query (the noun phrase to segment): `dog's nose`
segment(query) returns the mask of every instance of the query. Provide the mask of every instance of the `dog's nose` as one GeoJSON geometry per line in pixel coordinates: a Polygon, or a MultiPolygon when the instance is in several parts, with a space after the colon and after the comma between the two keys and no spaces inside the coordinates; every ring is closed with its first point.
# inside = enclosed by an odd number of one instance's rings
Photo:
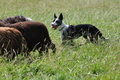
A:
{"type": "Polygon", "coordinates": [[[51,23],[52,27],[54,27],[54,25],[55,24],[51,23]]]}
{"type": "Polygon", "coordinates": [[[58,28],[53,24],[51,24],[53,29],[54,29],[58,28]]]}

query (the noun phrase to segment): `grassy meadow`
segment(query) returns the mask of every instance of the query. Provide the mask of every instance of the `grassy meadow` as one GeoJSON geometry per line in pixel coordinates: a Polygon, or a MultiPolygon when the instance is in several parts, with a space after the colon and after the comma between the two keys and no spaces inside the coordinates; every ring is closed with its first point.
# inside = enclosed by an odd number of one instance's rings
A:
{"type": "Polygon", "coordinates": [[[47,27],[51,38],[54,44],[55,42],[57,49],[56,54],[53,54],[51,50],[49,50],[49,54],[41,57],[38,52],[37,50],[31,52],[31,56],[29,57],[33,60],[29,62],[29,59],[23,56],[19,55],[12,61],[6,61],[5,57],[0,57],[0,80],[120,80],[120,0],[1,0],[0,3],[0,19],[5,19],[3,18],[19,15],[21,15],[32,18],[33,20],[44,23],[47,27]],[[85,40],[82,36],[78,39],[74,40],[75,44],[74,46],[66,45],[61,45],[61,43],[59,31],[51,29],[51,23],[53,19],[53,15],[55,12],[58,17],[60,13],[63,13],[64,18],[64,22],[67,24],[92,24],[96,26],[103,34],[104,37],[109,38],[109,40],[104,42],[104,41],[99,40],[99,44],[93,44],[89,43],[84,45],[80,45],[85,42],[85,40]]]}

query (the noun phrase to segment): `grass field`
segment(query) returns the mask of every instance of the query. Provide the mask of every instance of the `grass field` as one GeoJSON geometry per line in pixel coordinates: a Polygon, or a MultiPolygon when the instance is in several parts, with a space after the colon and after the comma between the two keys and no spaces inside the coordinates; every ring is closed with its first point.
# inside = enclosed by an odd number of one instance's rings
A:
{"type": "Polygon", "coordinates": [[[31,52],[31,56],[32,62],[30,63],[29,59],[24,57],[24,56],[19,55],[15,60],[11,61],[6,61],[3,56],[0,59],[0,80],[120,80],[120,0],[1,0],[0,3],[0,19],[5,19],[3,18],[19,15],[30,17],[34,20],[37,21],[44,23],[47,27],[49,31],[50,36],[53,42],[56,44],[57,50],[56,54],[54,54],[50,51],[48,56],[45,55],[41,57],[37,51],[31,52]],[[106,38],[109,38],[109,40],[104,42],[100,40],[99,39],[100,44],[92,44],[90,43],[80,46],[80,44],[85,42],[84,38],[82,36],[78,39],[74,40],[75,44],[75,46],[66,45],[64,46],[61,45],[60,36],[59,31],[51,29],[51,23],[53,19],[53,15],[55,12],[58,16],[62,12],[64,17],[64,22],[67,24],[92,24],[96,26],[103,34],[106,38]]]}

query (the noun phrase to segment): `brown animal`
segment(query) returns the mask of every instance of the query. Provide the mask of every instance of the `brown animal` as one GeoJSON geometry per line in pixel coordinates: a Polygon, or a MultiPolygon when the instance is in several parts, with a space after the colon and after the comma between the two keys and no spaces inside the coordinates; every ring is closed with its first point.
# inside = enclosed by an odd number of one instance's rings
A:
{"type": "Polygon", "coordinates": [[[13,24],[19,22],[29,21],[33,21],[31,18],[22,16],[12,16],[14,17],[9,17],[2,20],[0,20],[2,22],[5,24],[13,24]]]}
{"type": "Polygon", "coordinates": [[[0,27],[0,55],[2,55],[6,53],[7,53],[7,57],[12,56],[11,58],[13,59],[15,56],[15,55],[20,54],[22,45],[22,36],[21,32],[14,28],[4,27],[0,27]]]}
{"type": "Polygon", "coordinates": [[[53,51],[54,54],[56,50],[54,42],[53,44],[52,42],[49,35],[48,31],[46,27],[43,23],[31,21],[30,22],[28,21],[25,22],[21,22],[13,24],[8,24],[10,25],[6,24],[5,24],[1,22],[0,21],[0,26],[5,26],[3,27],[9,26],[9,27],[18,29],[22,34],[26,41],[27,45],[27,50],[28,48],[27,52],[29,53],[31,51],[36,49],[40,51],[38,52],[46,51],[44,52],[48,52],[48,48],[51,48],[53,51]]]}

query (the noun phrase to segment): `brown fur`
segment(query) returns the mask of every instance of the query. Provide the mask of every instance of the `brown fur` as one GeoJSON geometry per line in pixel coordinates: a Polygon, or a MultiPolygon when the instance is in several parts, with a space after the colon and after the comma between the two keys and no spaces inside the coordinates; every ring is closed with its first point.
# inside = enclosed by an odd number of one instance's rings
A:
{"type": "Polygon", "coordinates": [[[1,53],[0,54],[2,55],[6,53],[7,53],[7,56],[12,55],[12,58],[16,57],[15,56],[15,54],[20,54],[22,43],[22,36],[21,32],[14,28],[4,27],[0,27],[0,49],[1,53]]]}
{"type": "Polygon", "coordinates": [[[28,17],[20,16],[12,16],[14,17],[9,17],[2,20],[0,20],[2,22],[5,24],[13,24],[19,22],[30,21],[26,18],[28,17]]]}
{"type": "Polygon", "coordinates": [[[51,48],[55,54],[56,47],[55,49],[55,44],[53,44],[49,36],[49,35],[48,31],[46,27],[43,23],[38,22],[34,22],[30,21],[32,22],[21,22],[13,24],[9,24],[9,26],[8,24],[0,23],[0,26],[8,26],[12,28],[15,28],[19,30],[22,34],[25,39],[27,44],[28,52],[33,51],[31,50],[38,49],[41,53],[43,51],[48,52],[48,48],[51,48]]]}

